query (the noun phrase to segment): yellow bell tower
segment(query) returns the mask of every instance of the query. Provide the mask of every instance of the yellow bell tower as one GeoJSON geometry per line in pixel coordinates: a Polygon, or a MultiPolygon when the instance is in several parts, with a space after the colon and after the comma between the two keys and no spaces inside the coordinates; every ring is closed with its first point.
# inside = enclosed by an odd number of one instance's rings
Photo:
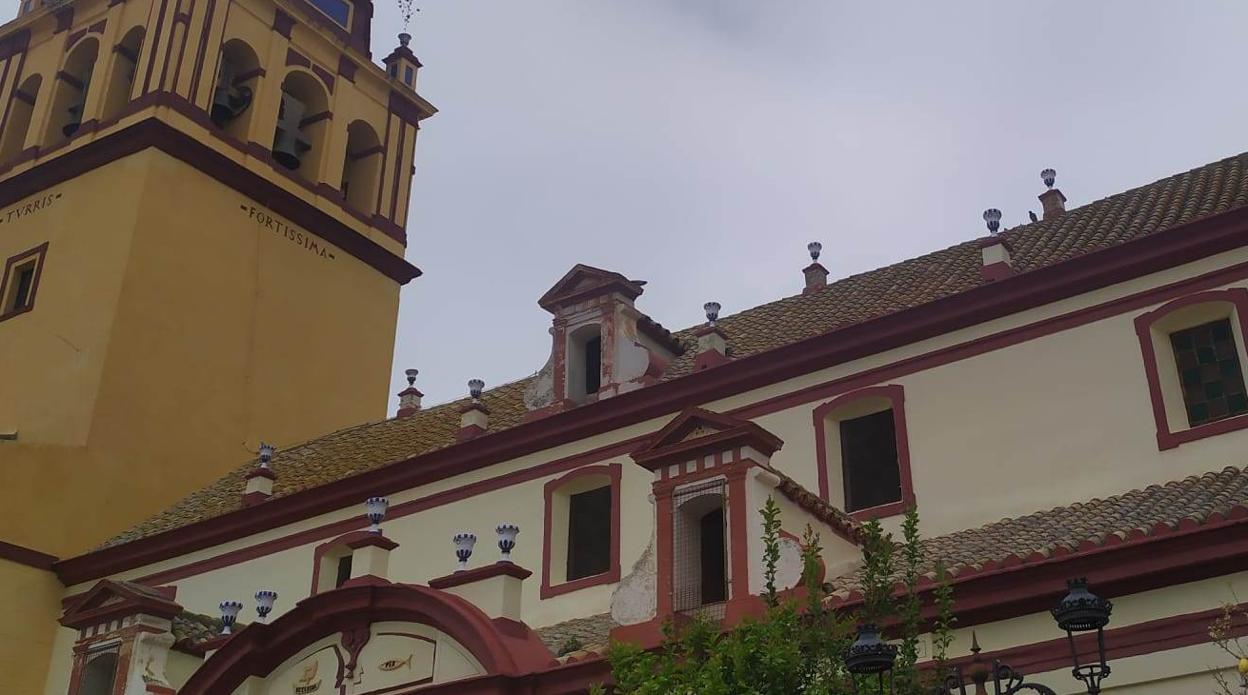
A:
{"type": "Polygon", "coordinates": [[[407,208],[417,127],[436,110],[415,92],[417,61],[404,40],[385,63],[403,67],[392,74],[372,61],[369,44],[372,0],[23,0],[18,17],[0,28],[0,468],[0,542],[59,556],[88,549],[255,456],[261,440],[282,446],[385,415],[400,287],[420,273],[404,259],[407,208]]]}

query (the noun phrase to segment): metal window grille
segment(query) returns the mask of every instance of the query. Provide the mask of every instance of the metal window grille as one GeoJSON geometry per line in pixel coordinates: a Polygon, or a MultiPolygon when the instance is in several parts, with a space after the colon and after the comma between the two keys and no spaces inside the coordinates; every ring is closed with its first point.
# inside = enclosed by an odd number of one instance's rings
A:
{"type": "Polygon", "coordinates": [[[1227,318],[1172,333],[1171,340],[1182,385],[1183,395],[1190,426],[1194,427],[1248,412],[1248,400],[1231,324],[1227,318]]]}
{"type": "Polygon", "coordinates": [[[673,497],[673,609],[680,613],[703,612],[714,618],[723,617],[723,603],[728,597],[728,551],[726,517],[726,482],[720,479],[675,490],[673,497]]]}

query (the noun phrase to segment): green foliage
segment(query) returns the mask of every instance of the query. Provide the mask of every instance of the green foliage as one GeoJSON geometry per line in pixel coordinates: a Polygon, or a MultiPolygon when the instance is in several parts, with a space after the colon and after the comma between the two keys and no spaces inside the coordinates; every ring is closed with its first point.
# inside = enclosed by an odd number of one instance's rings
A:
{"type": "MultiPolygon", "coordinates": [[[[608,654],[614,682],[613,693],[632,695],[838,695],[875,693],[875,685],[864,678],[855,690],[843,662],[843,654],[854,639],[857,623],[869,621],[897,626],[900,649],[894,681],[898,695],[918,695],[927,691],[917,666],[921,606],[917,592],[923,557],[919,537],[917,512],[909,510],[903,524],[903,543],[898,547],[876,521],[866,525],[863,568],[858,579],[866,600],[858,616],[829,609],[824,602],[828,592],[822,581],[820,536],[807,525],[802,542],[802,573],[800,589],[786,596],[774,585],[780,558],[779,507],[770,498],[762,510],[765,615],[757,620],[748,619],[723,632],[715,621],[696,615],[676,626],[669,622],[664,629],[664,644],[651,652],[628,644],[613,644],[608,654]],[[898,579],[904,588],[899,595],[893,589],[898,579]]],[[[937,591],[937,605],[946,612],[937,617],[933,643],[941,660],[950,640],[952,602],[946,585],[937,591]],[[940,604],[943,589],[946,603],[940,604]]]]}
{"type": "Polygon", "coordinates": [[[779,530],[780,526],[780,510],[773,498],[769,496],[760,514],[763,518],[764,570],[764,599],[769,607],[775,608],[779,602],[775,581],[780,554],[779,530]]]}
{"type": "Polygon", "coordinates": [[[943,674],[947,672],[947,652],[953,638],[952,632],[956,619],[953,613],[953,591],[946,568],[942,560],[937,559],[935,566],[936,570],[934,600],[937,610],[934,628],[932,634],[933,658],[936,665],[935,670],[937,674],[943,674]]]}

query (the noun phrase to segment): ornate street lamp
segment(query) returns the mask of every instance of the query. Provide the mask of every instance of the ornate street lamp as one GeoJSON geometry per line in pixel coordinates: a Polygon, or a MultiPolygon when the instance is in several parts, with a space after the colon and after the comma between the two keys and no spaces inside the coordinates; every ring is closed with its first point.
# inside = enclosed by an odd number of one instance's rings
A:
{"type": "Polygon", "coordinates": [[[1069,646],[1074,664],[1072,675],[1085,684],[1089,695],[1097,695],[1101,692],[1100,684],[1110,673],[1111,669],[1107,663],[1103,629],[1108,624],[1112,608],[1112,603],[1089,592],[1086,578],[1076,578],[1067,581],[1069,592],[1051,612],[1059,627],[1067,633],[1069,646]],[[1080,664],[1080,657],[1075,641],[1075,633],[1096,631],[1097,651],[1097,663],[1080,664]]]}
{"type": "MultiPolygon", "coordinates": [[[[1113,604],[1089,592],[1086,578],[1076,578],[1067,581],[1069,592],[1051,612],[1059,627],[1066,632],[1074,666],[1071,674],[1086,685],[1088,695],[1097,695],[1101,692],[1100,684],[1111,672],[1106,660],[1103,629],[1108,623],[1113,604]],[[1095,663],[1081,664],[1074,634],[1092,631],[1097,633],[1097,659],[1095,663]]],[[[979,657],[980,647],[973,633],[971,650],[974,655],[969,671],[977,692],[987,692],[984,685],[991,677],[995,695],[1011,695],[1027,690],[1047,695],[1057,695],[1047,686],[1024,682],[1023,676],[1007,665],[994,660],[990,671],[979,657]]],[[[940,688],[941,695],[967,695],[962,668],[956,666],[953,672],[945,677],[940,688]]]]}
{"type": "Polygon", "coordinates": [[[858,693],[858,676],[867,676],[876,675],[878,680],[878,693],[885,693],[885,683],[887,679],[888,693],[893,693],[893,679],[892,672],[899,648],[882,640],[879,636],[877,627],[872,624],[864,624],[859,627],[856,639],[846,651],[844,656],[845,666],[851,675],[854,692],[858,693]]]}

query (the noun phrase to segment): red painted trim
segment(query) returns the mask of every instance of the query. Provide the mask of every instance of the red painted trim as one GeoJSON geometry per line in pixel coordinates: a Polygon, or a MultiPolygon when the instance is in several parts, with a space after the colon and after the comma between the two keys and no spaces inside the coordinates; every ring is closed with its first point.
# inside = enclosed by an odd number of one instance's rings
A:
{"type": "MultiPolygon", "coordinates": [[[[1129,657],[1150,654],[1200,644],[1210,644],[1209,628],[1222,614],[1222,610],[1214,609],[1156,619],[1118,628],[1105,629],[1106,658],[1111,662],[1129,657]]],[[[1033,674],[1068,668],[1072,665],[1068,642],[1063,636],[1051,640],[980,653],[981,660],[989,664],[996,658],[1024,673],[1033,674]]],[[[1248,620],[1243,613],[1248,604],[1238,604],[1229,637],[1238,637],[1248,634],[1248,620]]],[[[1095,634],[1085,634],[1076,638],[1076,648],[1081,655],[1096,654],[1095,634]]],[[[964,665],[971,661],[971,656],[951,661],[953,665],[964,665]]]]}
{"type": "MultiPolygon", "coordinates": [[[[317,235],[400,284],[405,284],[421,274],[418,269],[343,223],[193,137],[155,118],[149,118],[107,135],[5,180],[0,187],[0,206],[10,204],[129,154],[153,147],[194,167],[245,196],[262,204],[291,223],[306,230],[316,230],[317,235]]],[[[131,108],[142,108],[153,104],[166,105],[180,111],[190,111],[203,116],[203,112],[181,99],[162,94],[166,98],[132,103],[131,108]]]]}
{"type": "Polygon", "coordinates": [[[546,483],[543,490],[544,503],[542,562],[542,578],[539,597],[543,600],[589,587],[615,583],[620,580],[621,572],[620,564],[622,465],[617,462],[605,465],[593,465],[579,468],[546,483]],[[607,571],[599,574],[557,584],[552,584],[551,555],[553,528],[553,495],[561,488],[582,477],[607,475],[611,492],[611,501],[609,565],[607,571]]]}
{"type": "Polygon", "coordinates": [[[72,5],[61,7],[51,12],[56,20],[56,24],[52,34],[60,33],[69,29],[72,25],[73,21],[74,9],[72,5]]]}
{"type": "Polygon", "coordinates": [[[850,512],[850,516],[861,521],[896,515],[917,504],[913,485],[905,410],[904,388],[896,384],[869,387],[841,395],[815,408],[812,413],[816,442],[816,458],[818,474],[819,495],[826,502],[830,502],[829,459],[827,448],[825,427],[826,419],[830,413],[858,401],[870,398],[880,398],[888,401],[893,414],[901,492],[901,499],[896,502],[850,512]]]}
{"type": "Polygon", "coordinates": [[[317,64],[312,64],[310,68],[313,73],[323,82],[329,92],[332,94],[335,86],[335,81],[334,74],[317,64]]]}
{"type": "Polygon", "coordinates": [[[207,695],[233,692],[250,676],[262,677],[313,642],[342,631],[365,629],[374,622],[395,621],[420,623],[439,629],[467,649],[487,673],[514,676],[545,669],[554,659],[532,631],[522,625],[491,620],[478,608],[460,597],[418,585],[360,585],[323,593],[303,600],[293,609],[270,623],[252,623],[236,634],[199,667],[179,691],[180,695],[207,695]]]}
{"type": "Polygon", "coordinates": [[[309,68],[312,64],[310,59],[292,47],[288,47],[285,62],[285,66],[299,66],[309,68]]]}
{"type": "Polygon", "coordinates": [[[0,313],[0,323],[34,310],[37,291],[46,261],[46,254],[50,242],[45,242],[38,246],[10,257],[6,260],[3,273],[0,277],[0,301],[4,301],[7,294],[11,275],[17,265],[22,264],[33,258],[35,259],[35,270],[26,305],[22,308],[5,313],[0,313]]]}
{"type": "Polygon", "coordinates": [[[717,454],[728,449],[738,449],[744,446],[755,448],[765,456],[770,456],[783,446],[783,440],[752,421],[717,413],[699,407],[690,407],[685,409],[654,435],[650,439],[646,446],[632,453],[633,461],[652,472],[670,464],[681,463],[710,454],[717,454]],[[688,433],[699,427],[705,427],[715,432],[693,439],[685,439],[688,433]]]}
{"type": "Polygon", "coordinates": [[[29,46],[31,35],[31,30],[28,26],[10,34],[0,38],[0,60],[5,60],[19,54],[24,53],[29,46]]]}
{"type": "MultiPolygon", "coordinates": [[[[1193,305],[1211,303],[1230,303],[1237,314],[1241,337],[1248,339],[1248,288],[1231,288],[1219,290],[1209,290],[1178,298],[1158,308],[1138,316],[1134,323],[1140,346],[1143,365],[1149,390],[1158,446],[1160,450],[1175,448],[1185,443],[1246,428],[1248,424],[1248,414],[1236,416],[1175,432],[1170,431],[1160,379],[1159,367],[1152,339],[1152,326],[1175,311],[1193,305]]],[[[1173,364],[1166,364],[1165,369],[1174,369],[1173,364]]]]}
{"type": "Polygon", "coordinates": [[[188,91],[189,98],[193,103],[197,98],[201,76],[205,73],[204,66],[206,56],[208,41],[213,29],[216,6],[216,0],[208,0],[203,18],[199,39],[196,46],[193,62],[194,67],[188,91]]]}
{"type": "Polygon", "coordinates": [[[168,597],[156,597],[135,591],[125,585],[109,580],[102,580],[67,608],[59,623],[66,627],[77,629],[141,613],[168,619],[182,612],[183,607],[168,597]]]}
{"type": "MultiPolygon", "coordinates": [[[[309,595],[317,595],[320,575],[320,570],[324,556],[334,550],[346,548],[350,549],[350,544],[373,534],[366,530],[354,530],[341,535],[333,539],[320,544],[314,548],[309,595]]],[[[149,584],[152,582],[141,578],[141,582],[149,584]]],[[[178,579],[188,575],[173,575],[178,579]]]]}
{"type": "Polygon", "coordinates": [[[242,499],[243,507],[251,507],[262,503],[272,498],[272,495],[259,491],[245,492],[242,499]]]}
{"type": "Polygon", "coordinates": [[[985,281],[994,282],[1002,280],[1013,275],[1014,271],[1011,265],[1005,262],[998,262],[982,266],[981,270],[981,274],[985,281]]]}
{"type": "Polygon", "coordinates": [[[49,554],[0,540],[0,559],[23,565],[40,570],[52,571],[54,563],[58,561],[57,557],[49,554]]]}
{"type": "Polygon", "coordinates": [[[486,434],[487,430],[477,425],[469,425],[465,426],[461,426],[457,432],[456,437],[456,441],[460,443],[471,440],[486,434]]]}
{"type": "Polygon", "coordinates": [[[457,572],[430,580],[428,584],[431,588],[442,590],[499,576],[509,576],[523,581],[532,575],[531,571],[523,568],[511,562],[500,561],[487,565],[457,572]]]}
{"type": "Polygon", "coordinates": [[[354,83],[356,74],[358,67],[346,54],[339,55],[338,74],[348,81],[354,83]]]}
{"type": "MultiPolygon", "coordinates": [[[[528,421],[460,446],[447,447],[327,484],[270,500],[262,517],[228,513],[121,545],[62,560],[56,568],[65,583],[72,584],[184,554],[276,526],[343,508],[371,495],[405,489],[671,413],[673,403],[711,401],[1003,316],[1070,297],[1248,244],[1248,212],[1246,208],[1200,220],[969,291],[737,360],[721,367],[613,397],[588,406],[555,413],[539,421],[528,421]]],[[[734,417],[751,418],[975,356],[1144,307],[1197,290],[1213,288],[1248,276],[1248,263],[1243,263],[976,339],[745,406],[733,412],[734,417]]]]}
{"type": "Polygon", "coordinates": [[[674,603],[674,588],[672,575],[670,569],[674,561],[674,507],[672,490],[654,489],[656,518],[656,617],[672,615],[674,603]],[[667,572],[660,571],[662,567],[670,568],[667,572]]]}
{"type": "MultiPolygon", "coordinates": [[[[319,570],[319,559],[335,545],[340,545],[355,534],[368,533],[358,529],[363,520],[356,518],[349,518],[303,531],[141,577],[134,581],[146,584],[163,584],[314,542],[324,538],[334,538],[316,547],[314,552],[313,579],[313,594],[319,570]]],[[[636,444],[635,439],[544,464],[497,478],[462,486],[390,507],[387,512],[387,519],[395,519],[469,498],[481,494],[624,454],[636,444]]],[[[236,520],[254,520],[258,512],[254,510],[241,510],[232,514],[236,520]]],[[[179,553],[177,547],[167,550],[175,556],[192,551],[184,546],[179,553]]],[[[278,503],[282,498],[275,498],[265,505],[264,515],[268,515],[270,506],[278,503]]],[[[58,574],[64,571],[58,566],[58,574]]]]}
{"type": "Polygon", "coordinates": [[[324,111],[307,116],[300,120],[299,127],[301,128],[305,128],[318,122],[331,119],[333,114],[329,111],[324,111]]]}
{"type": "MultiPolygon", "coordinates": [[[[1000,562],[988,561],[977,567],[961,566],[951,580],[955,595],[955,612],[960,628],[1048,610],[1064,593],[1066,577],[1087,576],[1099,596],[1110,598],[1241,572],[1248,558],[1248,507],[1235,507],[1228,516],[1215,513],[1202,525],[1188,518],[1175,528],[1162,524],[1146,532],[1140,529],[1124,539],[1112,534],[1099,545],[1086,542],[1074,551],[1059,546],[1046,556],[1036,552],[1026,557],[1011,556],[1000,562]]],[[[851,610],[863,601],[858,593],[831,603],[840,610],[851,610]]],[[[919,587],[925,598],[924,616],[930,618],[934,612],[928,601],[935,582],[924,580],[919,587]]]]}
{"type": "MultiPolygon", "coordinates": [[[[751,595],[749,588],[749,536],[747,520],[747,514],[751,512],[748,508],[745,480],[749,467],[745,465],[737,465],[727,470],[727,487],[724,502],[727,518],[730,559],[729,602],[739,601],[751,595]]],[[[675,568],[668,566],[668,574],[675,568]]],[[[661,567],[656,571],[663,572],[661,567]]]]}
{"type": "Polygon", "coordinates": [[[295,24],[294,18],[280,8],[275,10],[275,14],[271,29],[279,35],[289,40],[291,37],[291,32],[295,24]]]}
{"type": "Polygon", "coordinates": [[[368,532],[365,536],[356,538],[347,542],[347,547],[353,550],[369,547],[377,547],[387,551],[391,551],[399,547],[399,543],[379,533],[368,532]]]}
{"type": "Polygon", "coordinates": [[[156,56],[162,46],[161,37],[165,22],[165,14],[169,0],[161,0],[157,17],[156,27],[151,44],[152,48],[149,52],[149,57],[148,64],[143,83],[143,93],[146,94],[152,91],[151,87],[151,83],[155,70],[156,56]]]}

